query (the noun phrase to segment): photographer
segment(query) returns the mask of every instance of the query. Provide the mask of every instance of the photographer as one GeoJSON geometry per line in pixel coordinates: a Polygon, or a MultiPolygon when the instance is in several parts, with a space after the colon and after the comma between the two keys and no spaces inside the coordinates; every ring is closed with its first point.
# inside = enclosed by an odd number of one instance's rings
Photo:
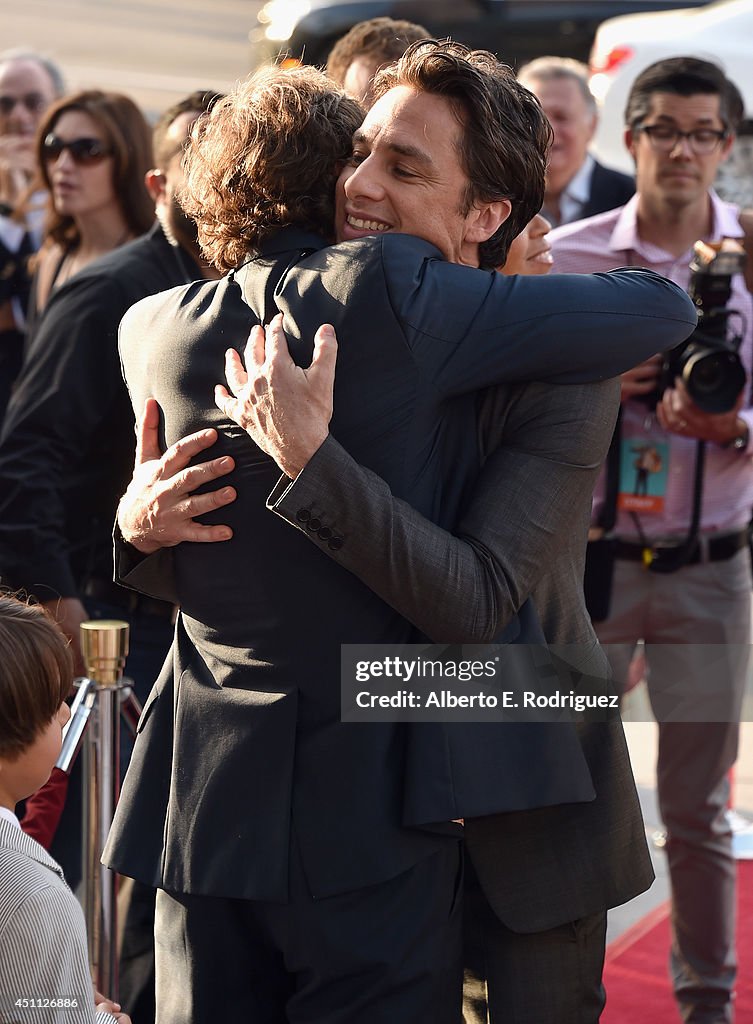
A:
{"type": "Polygon", "coordinates": [[[703,313],[693,343],[733,350],[732,335],[742,336],[738,355],[710,357],[723,365],[720,377],[685,383],[677,376],[689,367],[691,351],[656,357],[622,376],[622,415],[594,505],[595,535],[606,534],[599,552],[600,608],[591,607],[599,637],[607,647],[617,680],[623,684],[637,640],[645,640],[652,708],[659,724],[658,787],[660,810],[668,832],[667,851],[673,896],[671,970],[676,997],[683,1020],[711,1024],[731,1021],[736,962],[734,943],[735,875],[729,827],[725,819],[729,770],[736,759],[741,701],[750,639],[750,562],[746,533],[753,499],[750,391],[752,303],[735,256],[727,295],[715,295],[718,275],[736,245],[725,244],[723,252],[704,244],[742,237],[737,210],[721,201],[710,188],[718,167],[728,155],[743,108],[739,92],[714,64],[693,58],[673,58],[654,63],[634,81],[627,103],[625,140],[636,162],[637,195],[624,207],[562,228],[552,234],[556,272],[593,272],[626,265],[647,266],[688,289],[703,313]],[[653,451],[652,468],[636,487],[636,452],[653,451]]]}

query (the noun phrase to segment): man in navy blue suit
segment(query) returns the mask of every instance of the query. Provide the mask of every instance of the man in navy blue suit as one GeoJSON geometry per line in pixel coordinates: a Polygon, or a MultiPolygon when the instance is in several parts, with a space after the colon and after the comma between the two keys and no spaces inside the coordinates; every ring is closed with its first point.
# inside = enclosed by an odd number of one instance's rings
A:
{"type": "MultiPolygon", "coordinates": [[[[656,340],[637,343],[648,350],[682,339],[696,323],[690,303],[678,289],[637,269],[585,282],[514,280],[473,268],[503,264],[510,241],[541,201],[548,132],[539,108],[492,56],[429,42],[415,47],[376,83],[383,95],[356,136],[338,187],[338,229],[346,244],[326,248],[310,229],[329,232],[332,198],[310,142],[350,112],[346,100],[314,71],[262,73],[216,109],[202,128],[188,167],[189,212],[198,214],[204,250],[233,271],[220,284],[175,290],[133,308],[121,327],[121,353],[135,405],[153,395],[163,407],[168,445],[201,425],[215,425],[237,499],[226,511],[234,536],[224,545],[179,544],[164,558],[165,535],[149,536],[120,520],[126,538],[150,557],[128,577],[152,594],[169,584],[181,608],[173,654],[150,698],[106,855],[109,864],[159,885],[158,980],[166,1019],[210,1019],[220,1004],[242,1005],[253,1021],[457,1020],[457,827],[421,831],[403,817],[405,730],[377,723],[350,728],[339,720],[339,644],[410,638],[410,627],[363,584],[268,512],[263,502],[278,477],[276,467],[212,401],[211,384],[221,373],[222,352],[278,308],[285,315],[297,364],[311,363],[311,338],[323,318],[358,342],[342,348],[332,431],[426,515],[453,522],[476,467],[474,388],[494,380],[520,382],[543,372],[563,382],[602,377],[636,358],[636,317],[657,316],[656,340]],[[155,823],[147,843],[134,844],[128,826],[136,817],[155,823]],[[218,933],[229,948],[210,975],[205,962],[218,933]],[[285,173],[259,187],[269,160],[283,161],[285,173]],[[304,194],[290,189],[297,172],[304,194]],[[452,455],[453,473],[441,472],[452,455]]],[[[649,882],[640,818],[619,735],[608,734],[579,754],[587,786],[571,799],[590,800],[589,773],[599,768],[614,776],[602,797],[602,827],[619,821],[621,863],[616,887],[600,876],[566,906],[571,918],[612,897],[626,898],[649,882]]],[[[314,506],[299,506],[295,518],[329,552],[346,551],[354,538],[330,527],[314,506]]],[[[607,382],[599,410],[616,409],[616,390],[607,382]]],[[[309,373],[314,375],[327,347],[320,337],[309,373]]],[[[535,835],[557,823],[537,818],[530,823],[535,835]]],[[[571,871],[583,870],[580,844],[571,871]]],[[[539,476],[525,456],[524,476],[539,476]]],[[[196,483],[195,467],[182,479],[196,483]]]]}

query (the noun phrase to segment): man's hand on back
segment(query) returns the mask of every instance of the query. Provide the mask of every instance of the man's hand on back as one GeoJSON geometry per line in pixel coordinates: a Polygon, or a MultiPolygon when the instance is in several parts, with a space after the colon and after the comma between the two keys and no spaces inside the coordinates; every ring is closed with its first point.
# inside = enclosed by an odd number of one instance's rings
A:
{"type": "Polygon", "coordinates": [[[137,425],[137,442],[134,476],[119,504],[117,520],[123,538],[144,554],[150,554],[162,547],[176,545],[184,541],[204,543],[227,540],[232,537],[232,529],[223,525],[210,526],[194,522],[194,517],[224,506],[235,500],[236,492],[231,486],[198,495],[191,494],[196,489],[232,471],[235,462],[228,456],[190,467],[191,458],[215,444],[218,435],[214,429],[198,431],[176,442],[162,455],[159,442],[159,407],[155,399],[147,399],[142,417],[137,425]]]}
{"type": "Polygon", "coordinates": [[[215,387],[215,402],[219,408],[245,430],[260,448],[274,460],[283,472],[292,479],[301,471],[328,436],[333,407],[333,394],[337,344],[334,329],[329,325],[321,325],[315,336],[313,358],[308,370],[297,366],[290,356],[282,324],[282,315],[278,313],[266,330],[259,326],[253,327],[244,352],[245,364],[236,350],[226,352],[226,377],[229,390],[222,385],[215,387]]]}

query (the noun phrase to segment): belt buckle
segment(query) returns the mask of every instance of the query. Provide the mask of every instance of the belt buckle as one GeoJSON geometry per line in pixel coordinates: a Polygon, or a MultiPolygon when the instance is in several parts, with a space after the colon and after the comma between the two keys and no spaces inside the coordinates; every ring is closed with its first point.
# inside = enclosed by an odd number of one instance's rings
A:
{"type": "Polygon", "coordinates": [[[644,566],[648,571],[660,574],[672,573],[681,567],[674,562],[673,555],[677,548],[670,546],[655,546],[650,548],[646,547],[643,552],[643,562],[644,566]]]}
{"type": "Polygon", "coordinates": [[[703,552],[703,547],[696,541],[695,550],[688,551],[684,544],[677,545],[657,546],[644,549],[643,564],[647,570],[659,574],[670,574],[695,563],[701,559],[703,552]]]}
{"type": "Polygon", "coordinates": [[[657,556],[657,549],[649,546],[644,546],[641,553],[641,558],[643,567],[648,570],[650,569],[657,556]]]}

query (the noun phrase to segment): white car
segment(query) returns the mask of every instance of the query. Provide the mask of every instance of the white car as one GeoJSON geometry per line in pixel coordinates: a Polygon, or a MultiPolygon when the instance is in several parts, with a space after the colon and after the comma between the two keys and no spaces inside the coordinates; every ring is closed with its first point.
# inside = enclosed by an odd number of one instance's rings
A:
{"type": "MultiPolygon", "coordinates": [[[[597,30],[590,58],[591,73],[590,86],[600,111],[600,120],[593,147],[598,158],[606,164],[631,174],[634,169],[623,140],[625,105],[631,85],[640,72],[655,61],[672,56],[693,56],[713,61],[721,66],[743,95],[747,119],[753,119],[753,0],[719,0],[705,8],[622,16],[603,22],[597,30]]],[[[723,166],[716,186],[725,198],[743,205],[753,205],[753,123],[745,121],[730,158],[723,166]]]]}

